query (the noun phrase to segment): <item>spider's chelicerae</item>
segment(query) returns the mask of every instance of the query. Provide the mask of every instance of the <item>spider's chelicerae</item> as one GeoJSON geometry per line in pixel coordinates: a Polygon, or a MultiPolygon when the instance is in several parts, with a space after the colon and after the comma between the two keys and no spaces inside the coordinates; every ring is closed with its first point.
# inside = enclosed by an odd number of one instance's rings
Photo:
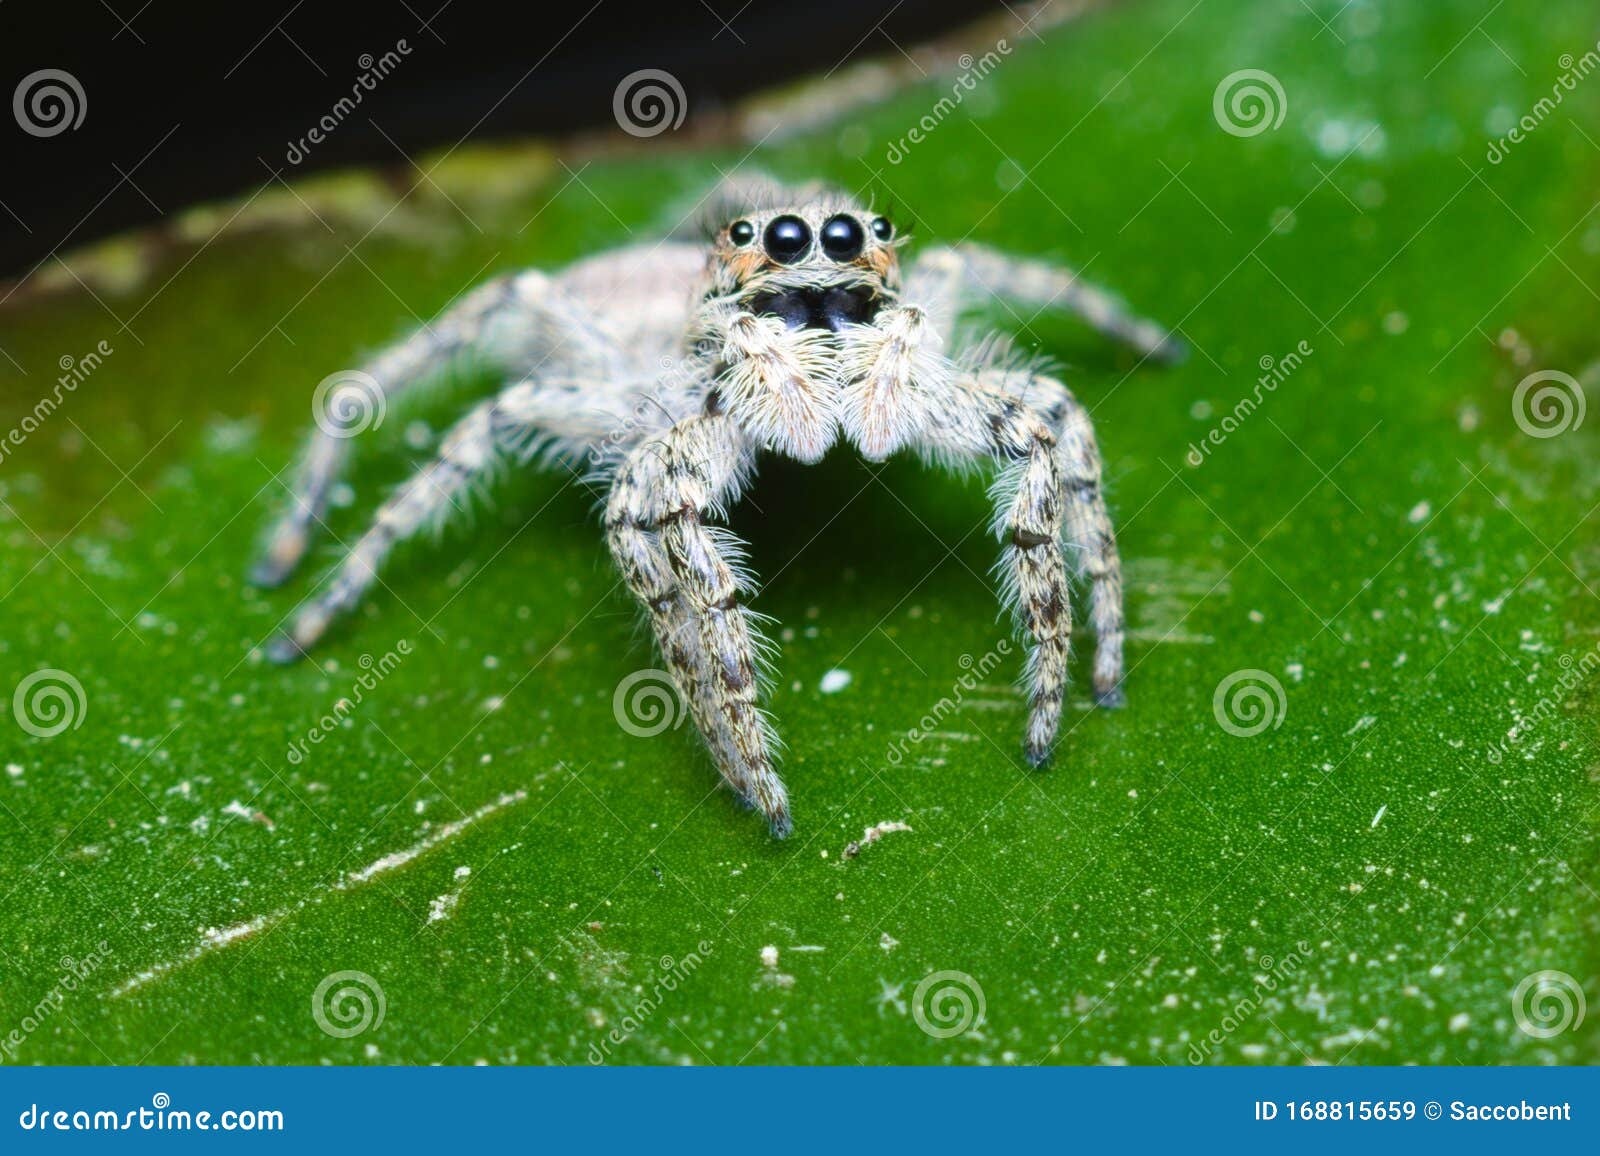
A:
{"type": "MultiPolygon", "coordinates": [[[[1146,357],[1175,358],[1181,343],[1061,267],[972,245],[926,249],[904,265],[894,224],[846,195],[824,188],[732,182],[713,197],[704,238],[617,249],[550,273],[524,271],[481,285],[429,326],[381,353],[365,369],[390,399],[466,355],[489,364],[511,384],[467,414],[444,438],[437,456],[390,496],[321,594],[307,601],[267,654],[286,661],[318,642],[335,616],[359,603],[394,545],[458,507],[503,462],[563,459],[597,462],[607,543],[629,587],[645,608],[666,664],[726,783],[782,836],[792,828],[786,789],[774,767],[775,735],[759,701],[764,642],[742,598],[751,588],[736,538],[714,523],[745,489],[763,452],[815,463],[842,437],[874,462],[905,448],[938,465],[993,459],[1003,464],[995,490],[1002,590],[1028,640],[1026,755],[1035,766],[1048,759],[1062,711],[1071,627],[1069,564],[1088,580],[1088,622],[1096,635],[1092,689],[1102,705],[1121,702],[1123,627],[1120,563],[1101,487],[1101,462],[1088,412],[1059,381],[1018,363],[993,337],[961,341],[955,328],[964,311],[994,295],[1035,310],[1067,308],[1146,357]]],[[[311,444],[294,497],[252,576],[261,585],[282,582],[303,557],[350,443],[326,425],[311,444]]]]}

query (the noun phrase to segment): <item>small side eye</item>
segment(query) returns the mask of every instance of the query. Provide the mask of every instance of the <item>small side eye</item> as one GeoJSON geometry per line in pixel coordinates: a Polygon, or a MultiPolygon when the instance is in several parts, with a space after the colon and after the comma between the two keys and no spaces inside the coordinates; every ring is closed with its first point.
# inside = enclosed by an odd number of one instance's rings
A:
{"type": "Polygon", "coordinates": [[[730,240],[734,245],[742,247],[749,244],[755,239],[756,233],[754,225],[747,220],[740,220],[735,222],[730,226],[728,235],[730,240]]]}
{"type": "Polygon", "coordinates": [[[894,237],[894,228],[891,222],[885,217],[880,216],[871,221],[871,229],[874,236],[881,242],[888,242],[894,237]]]}

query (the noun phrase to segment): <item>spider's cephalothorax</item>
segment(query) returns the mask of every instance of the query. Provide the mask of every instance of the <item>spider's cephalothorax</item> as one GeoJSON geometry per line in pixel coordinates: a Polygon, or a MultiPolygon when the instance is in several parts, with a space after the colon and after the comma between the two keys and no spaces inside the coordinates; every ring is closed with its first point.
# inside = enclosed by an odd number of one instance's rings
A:
{"type": "MultiPolygon", "coordinates": [[[[738,564],[741,544],[713,521],[738,498],[763,452],[814,462],[842,437],[874,461],[906,448],[937,464],[996,459],[1005,470],[996,488],[1003,592],[1032,648],[1025,668],[1030,710],[1024,747],[1032,764],[1045,762],[1057,733],[1065,690],[1071,621],[1069,565],[1087,580],[1089,624],[1097,635],[1092,688],[1102,704],[1121,701],[1123,627],[1120,565],[1101,487],[1101,463],[1088,414],[1055,378],[1015,366],[1002,341],[981,335],[964,342],[953,329],[968,308],[996,296],[1033,308],[1068,308],[1147,358],[1176,358],[1181,343],[1061,266],[1009,256],[974,245],[926,249],[902,276],[897,231],[889,219],[831,189],[734,182],[718,192],[699,243],[676,239],[603,253],[553,274],[525,271],[488,283],[364,367],[386,402],[466,355],[494,366],[511,384],[463,418],[444,438],[437,456],[391,496],[320,595],[306,602],[267,653],[280,661],[304,652],[368,590],[393,545],[458,508],[507,460],[590,462],[603,491],[607,542],[629,588],[645,608],[664,660],[725,782],[782,836],[792,828],[786,790],[773,765],[774,735],[759,702],[762,640],[742,600],[750,581],[738,564]]],[[[347,431],[322,416],[292,499],[252,576],[261,585],[282,582],[303,557],[347,451],[347,431]]]]}

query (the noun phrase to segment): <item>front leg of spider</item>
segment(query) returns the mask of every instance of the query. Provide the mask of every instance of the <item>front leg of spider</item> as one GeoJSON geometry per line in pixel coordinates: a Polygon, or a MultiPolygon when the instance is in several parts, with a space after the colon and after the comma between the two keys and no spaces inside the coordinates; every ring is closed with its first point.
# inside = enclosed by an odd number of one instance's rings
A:
{"type": "Polygon", "coordinates": [[[723,777],[739,796],[763,812],[775,836],[785,837],[792,829],[787,792],[773,765],[774,738],[769,721],[759,705],[760,637],[738,597],[745,584],[736,567],[741,547],[729,532],[706,524],[706,518],[736,499],[753,460],[755,445],[726,414],[708,413],[682,421],[632,451],[617,472],[607,509],[607,528],[613,551],[630,585],[657,623],[657,635],[723,777]]]}
{"type": "Polygon", "coordinates": [[[1006,465],[992,488],[996,499],[995,530],[1003,546],[999,569],[1002,601],[1013,611],[1030,644],[1025,673],[1030,710],[1023,747],[1030,764],[1041,767],[1049,758],[1059,727],[1067,682],[1072,620],[1068,571],[1062,547],[1063,510],[1067,503],[1057,435],[1047,418],[1017,398],[985,386],[982,376],[962,372],[947,363],[943,374],[921,384],[929,396],[929,422],[916,433],[916,444],[928,459],[944,463],[997,458],[1006,465]]]}

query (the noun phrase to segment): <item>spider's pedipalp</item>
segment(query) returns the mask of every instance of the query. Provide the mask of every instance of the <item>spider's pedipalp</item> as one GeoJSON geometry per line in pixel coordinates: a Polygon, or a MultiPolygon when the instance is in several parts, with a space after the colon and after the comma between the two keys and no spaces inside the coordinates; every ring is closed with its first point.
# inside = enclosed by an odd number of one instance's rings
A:
{"type": "Polygon", "coordinates": [[[948,362],[937,354],[939,337],[918,305],[896,305],[881,312],[870,325],[851,325],[844,330],[840,370],[843,386],[838,400],[844,432],[869,460],[881,461],[912,439],[927,424],[930,399],[940,395],[943,379],[949,376],[948,362]]]}

